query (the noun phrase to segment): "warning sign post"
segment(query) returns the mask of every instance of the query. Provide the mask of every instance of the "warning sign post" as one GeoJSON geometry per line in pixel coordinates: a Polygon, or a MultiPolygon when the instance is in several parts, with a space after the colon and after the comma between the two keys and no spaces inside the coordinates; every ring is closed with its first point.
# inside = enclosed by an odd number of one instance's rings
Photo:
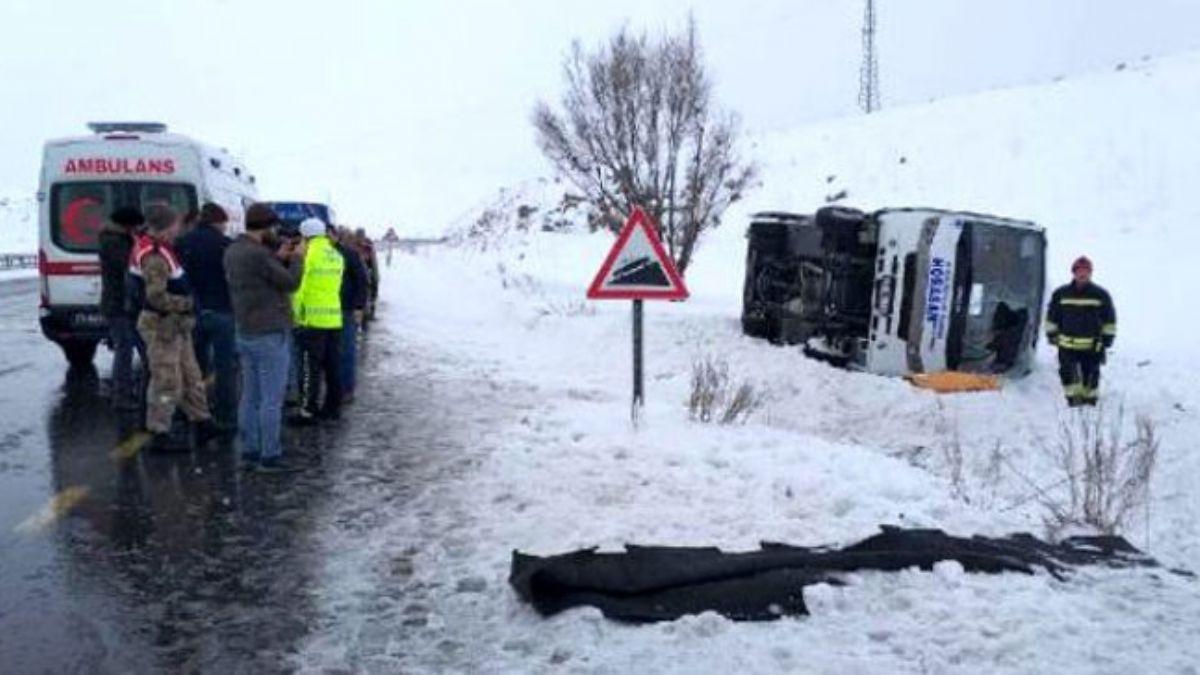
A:
{"type": "Polygon", "coordinates": [[[633,392],[631,416],[636,425],[644,404],[643,349],[643,303],[645,299],[668,300],[685,300],[689,295],[685,285],[673,262],[664,249],[657,233],[657,227],[641,208],[635,208],[626,222],[588,290],[587,297],[594,300],[611,299],[632,301],[633,327],[633,392]]]}

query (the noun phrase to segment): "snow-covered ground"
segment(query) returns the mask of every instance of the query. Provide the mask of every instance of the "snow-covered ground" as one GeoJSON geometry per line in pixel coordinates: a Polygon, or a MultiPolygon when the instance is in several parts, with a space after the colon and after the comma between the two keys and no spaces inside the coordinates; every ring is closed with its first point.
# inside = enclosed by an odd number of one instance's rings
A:
{"type": "Polygon", "coordinates": [[[13,191],[8,192],[0,191],[0,253],[35,253],[37,246],[36,202],[31,194],[21,193],[13,191]]]}
{"type": "MultiPolygon", "coordinates": [[[[37,251],[37,237],[36,202],[32,195],[15,191],[0,191],[0,254],[31,254],[37,251]]],[[[4,270],[0,268],[0,282],[9,279],[36,275],[36,269],[4,270]]]]}
{"type": "MultiPolygon", "coordinates": [[[[1120,317],[1118,344],[1105,374],[1105,398],[1153,419],[1164,439],[1149,507],[1128,525],[1126,536],[1168,565],[1194,568],[1200,553],[1200,460],[1192,440],[1200,436],[1200,384],[1190,378],[1200,361],[1186,281],[1187,253],[1200,245],[1190,184],[1197,180],[1200,137],[1191,132],[1200,102],[1200,55],[1189,55],[1039,88],[1001,91],[891,111],[756,140],[765,183],[704,245],[688,278],[694,296],[687,304],[653,303],[647,308],[648,405],[641,429],[629,425],[629,310],[626,303],[587,303],[582,293],[612,238],[509,226],[485,247],[436,248],[397,258],[384,287],[393,386],[419,388],[429,405],[413,409],[415,427],[443,426],[444,440],[428,448],[445,470],[416,472],[402,499],[389,501],[382,483],[348,496],[373,515],[367,529],[329,520],[328,588],[319,599],[332,620],[297,659],[305,669],[479,672],[963,672],[1196,673],[1200,658],[1200,583],[1160,571],[1085,570],[1063,583],[1046,576],[976,576],[944,563],[933,572],[848,574],[849,586],[806,589],[812,616],[763,624],[738,624],[709,614],[641,628],[614,624],[587,608],[544,620],[518,601],[507,583],[511,550],[547,555],[595,545],[612,550],[628,543],[755,548],[762,539],[808,545],[853,542],[883,523],[944,528],[955,535],[1042,532],[1042,512],[1028,481],[1047,486],[1056,476],[1045,449],[1065,416],[1051,354],[1042,350],[1038,371],[993,393],[941,397],[889,379],[840,371],[741,335],[738,322],[746,214],[758,209],[812,210],[843,188],[855,206],[931,205],[1035,219],[1049,229],[1052,280],[1065,281],[1067,261],[1082,252],[1096,260],[1097,281],[1113,291],[1120,317]],[[765,405],[744,426],[720,427],[689,422],[685,404],[693,360],[716,355],[765,394],[765,405]],[[962,447],[963,481],[952,481],[954,445],[962,447]]],[[[498,212],[514,219],[522,199],[507,193],[498,212]]],[[[528,192],[536,207],[549,207],[544,181],[528,192]]],[[[350,462],[386,462],[347,448],[350,462]]]]}

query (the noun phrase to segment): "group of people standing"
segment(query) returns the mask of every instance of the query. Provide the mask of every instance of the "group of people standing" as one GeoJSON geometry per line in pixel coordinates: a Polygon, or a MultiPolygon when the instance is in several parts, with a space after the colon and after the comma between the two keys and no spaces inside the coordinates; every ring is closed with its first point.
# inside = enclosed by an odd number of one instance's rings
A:
{"type": "Polygon", "coordinates": [[[152,205],[144,212],[126,207],[113,212],[99,238],[102,279],[101,309],[108,323],[113,351],[113,403],[119,410],[141,410],[132,367],[135,352],[148,372],[144,424],[153,450],[179,450],[240,436],[242,457],[247,466],[267,473],[292,470],[283,460],[281,429],[287,398],[296,405],[289,423],[309,425],[340,420],[342,405],[354,399],[357,341],[371,313],[378,287],[378,268],[372,244],[361,230],[356,234],[313,217],[293,229],[286,228],[268,204],[251,204],[245,212],[245,231],[233,239],[227,235],[228,213],[218,204],[205,203],[197,213],[187,217],[165,204],[152,205]],[[210,406],[206,377],[213,383],[210,406]]]}

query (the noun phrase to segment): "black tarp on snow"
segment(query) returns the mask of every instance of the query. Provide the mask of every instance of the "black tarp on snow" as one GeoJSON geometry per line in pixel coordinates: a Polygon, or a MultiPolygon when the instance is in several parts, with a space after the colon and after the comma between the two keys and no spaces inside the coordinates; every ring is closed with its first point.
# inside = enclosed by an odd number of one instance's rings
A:
{"type": "Polygon", "coordinates": [[[607,618],[635,622],[667,620],[711,610],[733,620],[771,620],[783,616],[807,614],[802,587],[823,582],[839,584],[836,573],[863,570],[895,571],[913,567],[929,570],[939,561],[957,560],[967,572],[1015,572],[1032,574],[1038,567],[1062,580],[1072,566],[1099,564],[1119,567],[1158,565],[1119,536],[1073,537],[1058,544],[1048,544],[1028,534],[1016,534],[1003,538],[958,538],[933,529],[903,529],[883,525],[881,533],[844,548],[810,548],[764,543],[759,551],[728,553],[712,548],[648,547],[629,545],[624,553],[597,553],[594,548],[545,558],[513,552],[510,582],[522,600],[530,603],[544,616],[586,604],[599,608],[607,618]]]}

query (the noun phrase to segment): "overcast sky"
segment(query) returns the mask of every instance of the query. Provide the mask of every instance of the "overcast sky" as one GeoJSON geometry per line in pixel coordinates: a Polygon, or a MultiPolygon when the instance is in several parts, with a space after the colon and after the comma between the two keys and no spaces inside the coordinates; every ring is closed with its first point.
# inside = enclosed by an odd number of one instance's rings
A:
{"type": "MultiPolygon", "coordinates": [[[[693,10],[721,102],[741,115],[747,130],[765,132],[856,112],[863,0],[646,0],[368,1],[148,0],[1,0],[0,10],[0,192],[34,191],[43,140],[82,132],[88,119],[150,119],[239,153],[259,178],[263,198],[331,200],[350,224],[393,224],[408,232],[431,232],[498,189],[548,171],[534,144],[528,115],[537,98],[556,99],[561,82],[561,58],[575,37],[594,45],[624,23],[653,31],[678,28],[693,10]]],[[[878,0],[881,85],[885,107],[990,88],[1040,82],[1140,58],[1200,48],[1200,0],[878,0]]]]}

